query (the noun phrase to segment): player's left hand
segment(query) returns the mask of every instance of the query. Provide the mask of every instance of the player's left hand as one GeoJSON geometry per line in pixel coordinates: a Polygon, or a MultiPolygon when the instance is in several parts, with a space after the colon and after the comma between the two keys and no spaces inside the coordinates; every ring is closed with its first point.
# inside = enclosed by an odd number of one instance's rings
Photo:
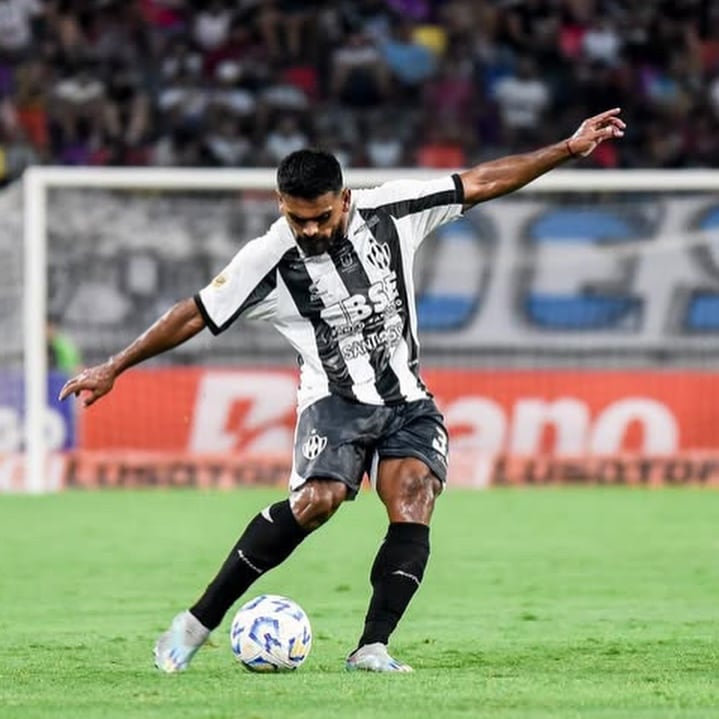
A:
{"type": "Polygon", "coordinates": [[[82,405],[88,407],[109,392],[113,388],[116,375],[112,362],[109,360],[94,367],[87,368],[74,377],[67,381],[60,391],[58,398],[61,401],[71,395],[82,396],[82,405]]]}
{"type": "Polygon", "coordinates": [[[614,108],[584,120],[572,136],[567,140],[568,148],[572,154],[584,157],[589,156],[601,142],[610,139],[623,137],[626,125],[619,115],[621,108],[614,108]]]}

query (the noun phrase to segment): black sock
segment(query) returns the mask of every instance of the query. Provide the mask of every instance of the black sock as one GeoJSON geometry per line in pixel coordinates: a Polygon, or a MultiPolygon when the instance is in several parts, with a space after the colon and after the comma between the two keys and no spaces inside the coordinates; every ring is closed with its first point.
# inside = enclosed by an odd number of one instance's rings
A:
{"type": "Polygon", "coordinates": [[[364,630],[358,646],[379,642],[387,644],[390,636],[406,609],[411,599],[421,583],[430,552],[429,535],[429,527],[423,524],[411,523],[392,523],[375,559],[370,576],[373,592],[365,621],[364,630]]]}
{"type": "Polygon", "coordinates": [[[254,581],[267,571],[283,562],[309,533],[298,524],[290,508],[289,500],[284,500],[267,508],[252,519],[230,553],[216,576],[208,586],[201,598],[190,608],[191,613],[208,629],[216,628],[232,605],[254,581]]]}

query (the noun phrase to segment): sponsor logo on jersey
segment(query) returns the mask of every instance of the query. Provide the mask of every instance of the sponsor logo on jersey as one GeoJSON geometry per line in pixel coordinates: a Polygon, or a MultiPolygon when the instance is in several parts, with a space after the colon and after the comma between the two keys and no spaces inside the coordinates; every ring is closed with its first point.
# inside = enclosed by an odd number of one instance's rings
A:
{"type": "Polygon", "coordinates": [[[331,327],[334,338],[339,341],[342,355],[346,360],[384,350],[392,351],[401,340],[403,319],[400,313],[403,305],[399,297],[396,285],[397,280],[396,273],[390,272],[386,277],[370,285],[366,295],[357,293],[325,308],[320,313],[323,320],[331,327]]]}
{"type": "Polygon", "coordinates": [[[363,327],[363,323],[376,314],[391,317],[397,314],[402,305],[398,295],[396,284],[397,280],[396,273],[392,272],[382,279],[370,285],[366,295],[357,293],[323,309],[320,314],[323,320],[341,334],[345,334],[342,330],[346,325],[363,327]]]}
{"type": "Polygon", "coordinates": [[[342,355],[346,359],[353,359],[359,356],[369,354],[383,346],[392,349],[397,346],[402,337],[401,326],[395,323],[386,327],[379,331],[371,333],[364,337],[346,343],[341,346],[342,355]]]}

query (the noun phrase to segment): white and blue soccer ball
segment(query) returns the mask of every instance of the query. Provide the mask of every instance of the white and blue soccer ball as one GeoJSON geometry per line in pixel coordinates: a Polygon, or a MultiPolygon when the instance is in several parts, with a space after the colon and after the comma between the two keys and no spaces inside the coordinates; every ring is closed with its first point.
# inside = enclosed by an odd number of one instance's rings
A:
{"type": "Polygon", "coordinates": [[[310,623],[306,613],[295,601],[283,596],[266,594],[257,597],[246,603],[237,611],[233,619],[230,632],[231,648],[237,660],[247,669],[256,672],[278,672],[295,670],[307,659],[312,643],[312,632],[310,623]]]}

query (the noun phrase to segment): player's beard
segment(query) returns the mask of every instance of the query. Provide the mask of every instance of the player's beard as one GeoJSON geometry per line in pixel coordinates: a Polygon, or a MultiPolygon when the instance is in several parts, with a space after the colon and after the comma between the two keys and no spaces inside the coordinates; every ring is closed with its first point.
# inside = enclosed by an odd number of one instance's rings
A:
{"type": "Polygon", "coordinates": [[[343,224],[339,223],[337,227],[327,236],[323,236],[317,235],[313,237],[309,238],[299,234],[296,235],[296,241],[304,253],[309,256],[316,256],[328,251],[331,247],[339,242],[343,239],[345,233],[343,224]]]}

